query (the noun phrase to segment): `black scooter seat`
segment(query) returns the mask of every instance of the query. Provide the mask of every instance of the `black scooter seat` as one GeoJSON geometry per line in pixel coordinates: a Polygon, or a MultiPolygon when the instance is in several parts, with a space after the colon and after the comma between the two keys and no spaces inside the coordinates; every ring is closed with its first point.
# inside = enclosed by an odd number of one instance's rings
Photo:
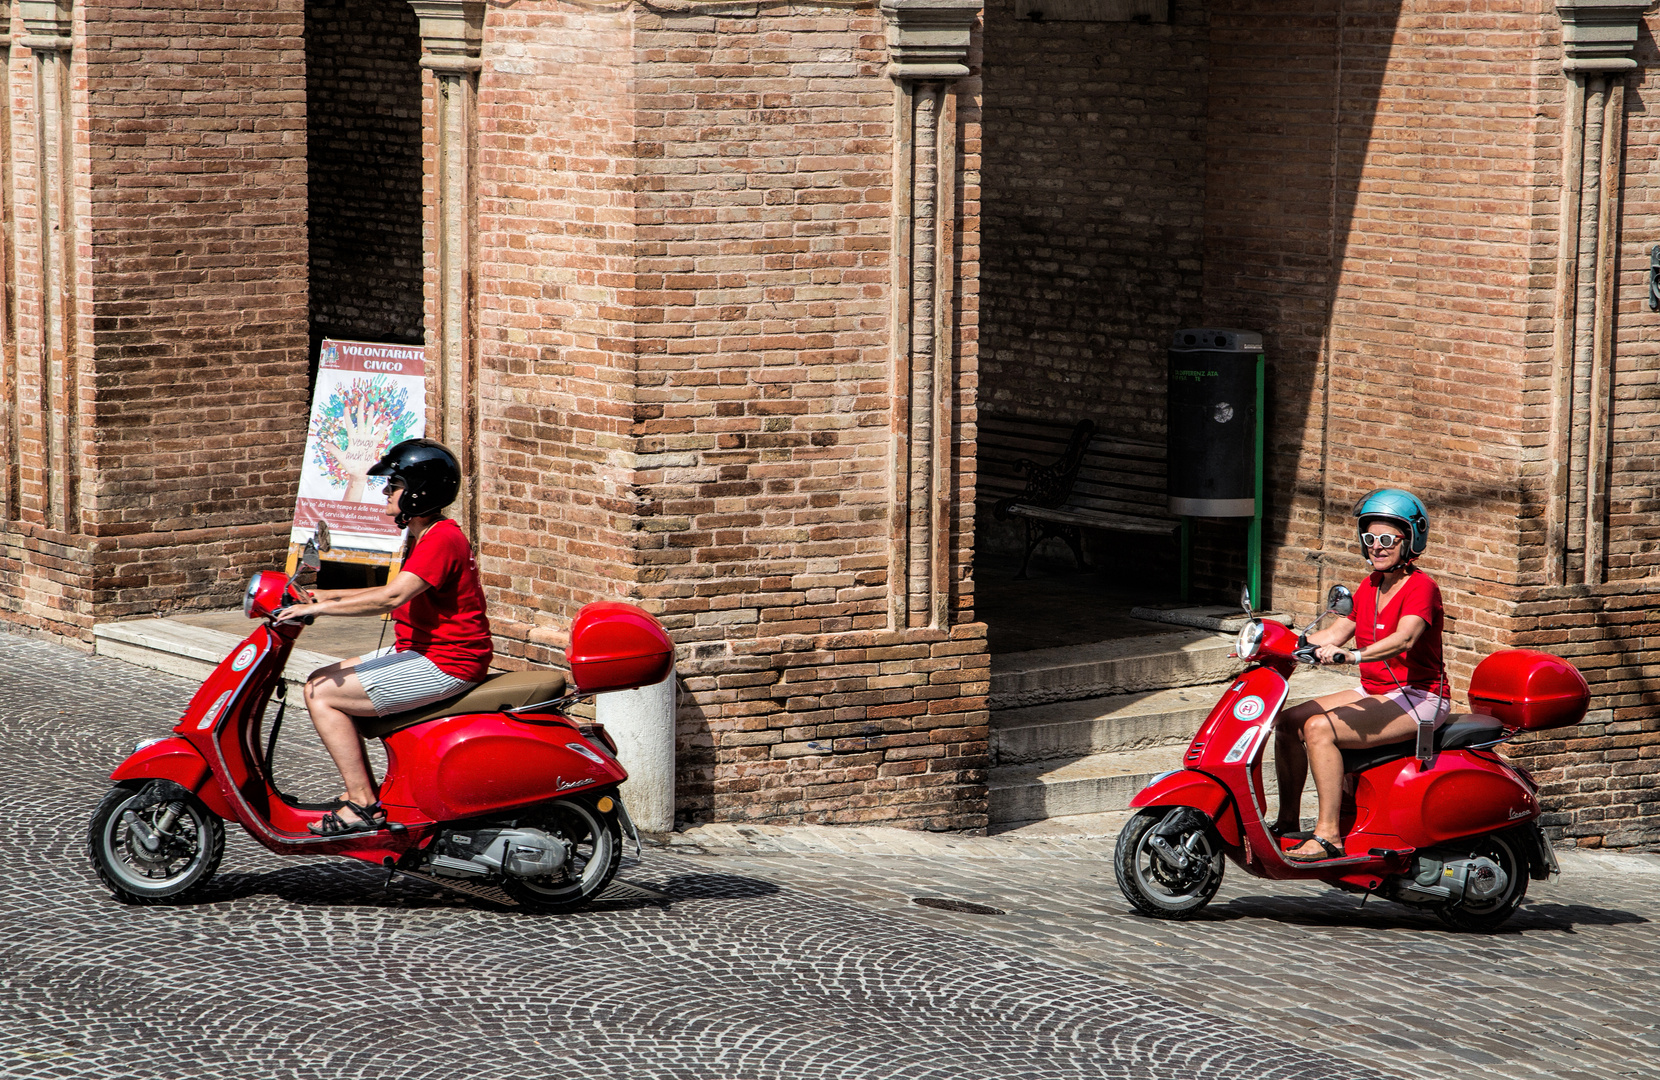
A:
{"type": "MultiPolygon", "coordinates": [[[[1492,742],[1502,736],[1505,725],[1497,718],[1483,714],[1460,714],[1436,731],[1434,744],[1437,751],[1455,749],[1492,742]]],[[[1342,750],[1345,772],[1358,773],[1394,761],[1413,756],[1416,748],[1416,739],[1366,748],[1342,750]]]]}
{"type": "Polygon", "coordinates": [[[565,693],[566,681],[564,674],[543,670],[492,674],[472,688],[456,696],[400,713],[383,716],[354,718],[360,735],[370,738],[383,738],[390,734],[428,721],[461,714],[498,712],[555,699],[565,693]]]}

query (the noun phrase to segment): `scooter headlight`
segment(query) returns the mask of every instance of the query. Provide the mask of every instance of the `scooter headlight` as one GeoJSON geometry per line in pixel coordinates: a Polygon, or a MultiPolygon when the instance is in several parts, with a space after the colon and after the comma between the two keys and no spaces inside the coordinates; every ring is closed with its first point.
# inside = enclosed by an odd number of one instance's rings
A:
{"type": "Polygon", "coordinates": [[[261,575],[256,573],[251,578],[245,590],[243,609],[246,618],[256,618],[255,605],[261,582],[261,575]]]}
{"type": "Polygon", "coordinates": [[[1236,655],[1242,659],[1252,659],[1260,649],[1264,634],[1264,628],[1261,620],[1252,619],[1241,628],[1236,639],[1236,655]]]}

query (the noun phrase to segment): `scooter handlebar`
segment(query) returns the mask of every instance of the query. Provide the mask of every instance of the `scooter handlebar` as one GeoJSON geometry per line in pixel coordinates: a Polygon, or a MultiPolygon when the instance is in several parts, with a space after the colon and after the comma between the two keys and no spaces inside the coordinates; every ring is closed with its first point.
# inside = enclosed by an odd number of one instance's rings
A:
{"type": "MultiPolygon", "coordinates": [[[[1293,651],[1293,657],[1303,663],[1319,666],[1323,663],[1317,657],[1316,646],[1310,645],[1303,645],[1293,651]]],[[[1355,655],[1352,651],[1338,650],[1336,655],[1330,663],[1340,665],[1353,664],[1355,655]]]]}

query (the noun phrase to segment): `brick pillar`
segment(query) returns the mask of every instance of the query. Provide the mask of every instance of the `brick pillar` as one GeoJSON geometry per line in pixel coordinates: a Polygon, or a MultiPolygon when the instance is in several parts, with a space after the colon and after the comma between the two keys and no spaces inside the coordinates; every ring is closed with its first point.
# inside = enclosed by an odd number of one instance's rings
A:
{"type": "Polygon", "coordinates": [[[426,336],[430,361],[435,361],[434,396],[437,420],[427,429],[458,455],[465,480],[454,514],[468,534],[477,537],[478,456],[476,234],[477,89],[485,5],[479,0],[409,0],[417,16],[424,53],[419,64],[432,75],[431,107],[423,122],[423,157],[428,164],[426,199],[429,209],[426,243],[428,295],[426,336]]]}
{"type": "Polygon", "coordinates": [[[1604,580],[1611,434],[1614,305],[1616,301],[1617,231],[1623,155],[1624,95],[1628,75],[1639,66],[1632,57],[1645,5],[1627,0],[1570,0],[1557,6],[1564,33],[1563,69],[1568,83],[1564,112],[1562,197],[1560,207],[1555,339],[1553,359],[1549,497],[1547,507],[1547,579],[1550,584],[1599,584],[1604,580]]]}
{"type": "Polygon", "coordinates": [[[40,228],[39,267],[41,317],[39,415],[44,485],[43,518],[48,528],[67,533],[80,532],[78,487],[80,467],[75,318],[73,143],[69,82],[72,19],[70,0],[22,0],[20,8],[27,35],[19,42],[34,54],[33,100],[29,104],[37,143],[35,184],[40,228]]]}
{"type": "Polygon", "coordinates": [[[881,7],[888,21],[889,74],[896,84],[892,370],[892,509],[890,517],[889,616],[893,627],[945,627],[948,623],[951,553],[953,417],[957,386],[951,348],[955,270],[953,262],[957,166],[955,81],[966,75],[971,32],[981,13],[980,0],[883,0],[881,7]]]}
{"type": "MultiPolygon", "coordinates": [[[[16,520],[18,512],[19,441],[17,391],[16,281],[14,224],[15,216],[13,161],[14,152],[10,108],[0,109],[0,521],[16,520]]],[[[9,88],[13,50],[10,3],[0,3],[0,73],[4,73],[4,85],[9,88]]]]}

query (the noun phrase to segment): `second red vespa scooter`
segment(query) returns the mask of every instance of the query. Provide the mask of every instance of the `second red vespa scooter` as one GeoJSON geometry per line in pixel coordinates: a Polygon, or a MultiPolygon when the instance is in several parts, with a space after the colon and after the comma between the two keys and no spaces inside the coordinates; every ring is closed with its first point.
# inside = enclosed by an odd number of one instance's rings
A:
{"type": "MultiPolygon", "coordinates": [[[[606,888],[621,861],[623,829],[634,831],[616,788],[627,776],[603,727],[576,723],[564,711],[584,696],[658,683],[672,670],[673,646],[655,617],[621,602],[588,604],[574,621],[567,656],[576,690],[556,671],[495,674],[460,696],[401,714],[364,720],[359,731],[384,740],[388,763],[380,794],[389,820],[382,830],[339,837],[315,836],[306,828],[330,807],[298,802],[279,791],[268,769],[282,707],[267,741],[260,738],[268,701],[283,692],[282,671],[302,626],[274,623],[273,614],[289,600],[304,600],[293,577],[262,571],[248,583],[243,611],[261,624],[209,675],[168,737],[143,740],[111,776],[116,783],[93,812],[88,849],[97,876],[118,900],[138,904],[179,902],[200,891],[217,869],[224,845],[224,821],[233,821],[276,854],[341,855],[480,895],[500,890],[525,909],[565,912],[583,906],[606,888]]],[[[302,572],[315,571],[319,557],[312,543],[301,560],[302,572]]]]}
{"type": "MultiPolygon", "coordinates": [[[[1119,888],[1139,911],[1157,917],[1183,920],[1201,911],[1219,889],[1227,858],[1257,877],[1322,881],[1335,887],[1433,909],[1444,922],[1461,930],[1492,931],[1509,918],[1524,898],[1528,883],[1558,872],[1554,854],[1538,826],[1538,788],[1526,771],[1503,759],[1494,748],[1520,732],[1567,726],[1580,722],[1589,704],[1588,684],[1571,664],[1548,654],[1518,649],[1490,655],[1475,670],[1468,695],[1477,713],[1456,717],[1432,736],[1426,728],[1420,740],[1344,752],[1343,857],[1309,864],[1283,858],[1284,842],[1267,831],[1262,759],[1288,693],[1288,679],[1298,664],[1314,662],[1305,636],[1275,622],[1253,619],[1239,632],[1235,654],[1256,664],[1231,682],[1189,745],[1182,769],[1159,775],[1130,801],[1138,812],[1121,832],[1114,853],[1119,888]]],[[[1347,589],[1336,585],[1328,596],[1327,614],[1349,615],[1353,601],[1347,589]]]]}

